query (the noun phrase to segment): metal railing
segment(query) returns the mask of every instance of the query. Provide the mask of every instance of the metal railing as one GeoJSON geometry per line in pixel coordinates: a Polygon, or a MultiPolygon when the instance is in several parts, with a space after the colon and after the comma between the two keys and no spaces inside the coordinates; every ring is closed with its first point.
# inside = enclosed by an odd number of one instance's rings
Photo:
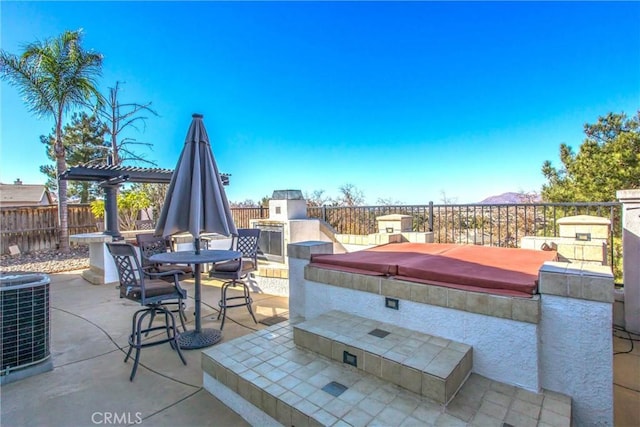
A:
{"type": "MultiPolygon", "coordinates": [[[[617,202],[530,203],[514,204],[436,204],[432,202],[427,205],[400,205],[343,207],[327,206],[306,208],[308,217],[321,219],[328,223],[339,234],[349,234],[366,235],[378,232],[376,218],[383,215],[396,214],[408,215],[412,217],[412,232],[434,232],[434,242],[444,243],[473,244],[506,247],[518,247],[524,236],[555,237],[559,235],[558,220],[563,217],[579,215],[592,215],[610,219],[610,243],[607,255],[607,263],[613,266],[616,274],[620,275],[622,255],[621,239],[622,233],[622,204],[617,202]]],[[[267,218],[268,208],[232,208],[238,227],[248,227],[248,218],[267,218]]]]}
{"type": "Polygon", "coordinates": [[[419,232],[434,231],[434,241],[442,243],[467,243],[511,247],[517,246],[520,239],[525,235],[544,236],[558,236],[557,220],[563,217],[577,215],[594,215],[610,219],[612,232],[620,236],[621,202],[576,203],[481,204],[452,204],[438,205],[431,203],[427,205],[361,206],[353,207],[308,207],[307,212],[309,217],[322,219],[328,223],[340,234],[369,234],[377,232],[376,217],[391,214],[400,214],[412,216],[413,230],[419,232]]]}
{"type": "MultiPolygon", "coordinates": [[[[327,206],[307,208],[308,218],[319,218],[331,225],[340,234],[354,234],[365,235],[377,232],[376,217],[397,213],[412,216],[412,232],[434,232],[434,241],[441,243],[465,243],[509,247],[516,247],[523,236],[557,237],[559,230],[557,220],[566,216],[591,215],[607,218],[611,221],[611,235],[617,237],[621,236],[621,203],[617,202],[530,203],[522,204],[447,204],[437,205],[431,202],[427,205],[396,205],[341,207],[327,206]]],[[[268,209],[264,207],[253,208],[231,208],[237,227],[249,227],[249,219],[264,219],[268,217],[268,209]]]]}
{"type": "Polygon", "coordinates": [[[616,259],[621,259],[620,238],[622,234],[622,204],[618,202],[572,203],[483,204],[449,204],[437,205],[432,202],[426,205],[369,206],[347,207],[311,207],[306,210],[309,217],[322,219],[328,223],[340,234],[356,234],[365,235],[377,232],[376,217],[391,214],[400,214],[412,216],[412,232],[434,232],[434,242],[472,244],[508,247],[518,247],[523,236],[557,237],[559,233],[558,219],[568,216],[581,215],[592,215],[607,218],[611,221],[610,230],[610,245],[608,253],[608,264],[616,266],[616,259]]]}
{"type": "Polygon", "coordinates": [[[429,219],[433,216],[429,210],[431,205],[399,205],[397,206],[373,206],[339,207],[328,206],[316,207],[307,207],[307,213],[308,217],[321,219],[329,224],[340,234],[350,234],[365,235],[377,232],[376,217],[391,214],[401,214],[413,216],[413,231],[430,231],[429,219]]]}

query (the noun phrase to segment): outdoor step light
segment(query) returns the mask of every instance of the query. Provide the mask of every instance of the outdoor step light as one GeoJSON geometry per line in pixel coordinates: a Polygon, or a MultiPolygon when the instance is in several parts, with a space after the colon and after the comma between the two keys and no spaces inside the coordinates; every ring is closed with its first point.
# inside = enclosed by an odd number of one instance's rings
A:
{"type": "Polygon", "coordinates": [[[385,300],[385,307],[397,310],[399,310],[399,301],[398,299],[386,297],[385,300]]]}
{"type": "Polygon", "coordinates": [[[368,334],[379,338],[383,338],[390,334],[390,332],[380,329],[376,328],[368,333],[368,334]]]}
{"type": "Polygon", "coordinates": [[[324,386],[322,389],[324,391],[335,397],[337,397],[341,395],[341,394],[349,388],[340,383],[333,381],[324,386]]]}
{"type": "Polygon", "coordinates": [[[343,363],[356,367],[357,367],[357,356],[354,354],[352,354],[347,351],[343,351],[343,363]]]}

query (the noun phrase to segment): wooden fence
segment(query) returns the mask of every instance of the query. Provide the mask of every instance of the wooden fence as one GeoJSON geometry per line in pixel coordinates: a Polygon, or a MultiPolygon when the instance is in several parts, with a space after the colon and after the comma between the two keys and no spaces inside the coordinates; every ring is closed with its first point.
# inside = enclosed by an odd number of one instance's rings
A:
{"type": "MultiPolygon", "coordinates": [[[[58,222],[58,206],[25,206],[21,207],[0,207],[0,254],[9,254],[9,246],[16,245],[22,253],[28,253],[40,250],[55,249],[59,246],[59,238],[57,226],[58,222]]],[[[88,204],[75,204],[68,206],[68,222],[70,235],[97,231],[96,220],[92,213],[88,204]]]]}
{"type": "MultiPolygon", "coordinates": [[[[9,254],[9,246],[16,245],[23,254],[41,250],[56,249],[59,244],[59,238],[57,226],[58,222],[58,211],[57,206],[24,206],[20,207],[0,207],[0,254],[9,254]]],[[[99,231],[97,224],[100,223],[91,212],[89,204],[75,204],[68,206],[68,213],[69,235],[94,232],[99,231]]],[[[269,209],[258,207],[256,208],[231,208],[234,218],[238,228],[249,228],[249,219],[260,218],[267,218],[269,209]]]]}
{"type": "Polygon", "coordinates": [[[232,206],[231,210],[234,220],[234,222],[237,228],[250,228],[250,219],[263,219],[268,218],[269,209],[265,207],[251,207],[233,208],[232,206]]]}

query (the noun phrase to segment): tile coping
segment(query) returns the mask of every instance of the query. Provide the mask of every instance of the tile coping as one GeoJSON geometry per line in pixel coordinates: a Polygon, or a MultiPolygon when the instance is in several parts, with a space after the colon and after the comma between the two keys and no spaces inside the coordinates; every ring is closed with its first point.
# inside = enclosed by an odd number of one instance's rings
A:
{"type": "Polygon", "coordinates": [[[537,324],[540,320],[540,295],[534,295],[530,298],[524,298],[504,296],[448,288],[441,286],[410,282],[391,278],[332,270],[305,265],[304,278],[310,281],[391,297],[426,304],[519,321],[537,324]]]}

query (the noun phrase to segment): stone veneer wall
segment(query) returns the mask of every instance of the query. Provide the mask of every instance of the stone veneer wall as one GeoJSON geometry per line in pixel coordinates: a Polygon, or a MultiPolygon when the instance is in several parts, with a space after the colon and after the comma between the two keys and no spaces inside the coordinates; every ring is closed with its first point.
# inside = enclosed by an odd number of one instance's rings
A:
{"type": "Polygon", "coordinates": [[[573,419],[576,425],[596,424],[613,425],[613,371],[611,326],[612,322],[613,278],[610,268],[586,264],[548,263],[540,271],[540,294],[531,299],[504,297],[381,278],[313,268],[307,265],[312,253],[332,253],[331,245],[323,242],[305,242],[289,245],[290,313],[292,317],[312,318],[331,310],[339,310],[465,343],[474,346],[474,362],[473,371],[492,379],[537,391],[543,388],[571,395],[574,401],[573,419]],[[384,301],[389,295],[399,299],[400,310],[385,309],[384,301]]]}

